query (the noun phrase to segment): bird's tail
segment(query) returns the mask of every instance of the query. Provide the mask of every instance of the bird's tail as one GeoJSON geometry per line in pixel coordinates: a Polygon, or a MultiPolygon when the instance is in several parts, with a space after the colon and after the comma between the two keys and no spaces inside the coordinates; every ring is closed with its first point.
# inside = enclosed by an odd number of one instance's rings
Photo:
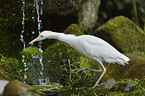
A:
{"type": "Polygon", "coordinates": [[[122,65],[129,64],[129,63],[127,62],[131,60],[126,56],[122,54],[118,57],[120,58],[117,60],[119,62],[116,62],[122,65]]]}

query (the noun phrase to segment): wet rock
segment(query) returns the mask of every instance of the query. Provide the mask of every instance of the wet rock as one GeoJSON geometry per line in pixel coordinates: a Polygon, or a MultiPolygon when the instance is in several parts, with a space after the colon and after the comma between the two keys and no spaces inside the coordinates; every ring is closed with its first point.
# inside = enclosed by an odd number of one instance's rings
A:
{"type": "Polygon", "coordinates": [[[118,90],[120,90],[124,92],[132,91],[135,87],[137,85],[129,82],[122,82],[124,83],[120,83],[118,87],[118,90]]]}
{"type": "Polygon", "coordinates": [[[115,79],[108,79],[107,81],[100,84],[100,87],[106,88],[110,89],[113,88],[113,87],[116,83],[115,79]]]}
{"type": "MultiPolygon", "coordinates": [[[[27,70],[25,70],[25,74],[27,77],[28,78],[33,80],[29,81],[26,79],[26,82],[29,82],[33,84],[39,84],[42,82],[39,82],[39,80],[42,76],[41,71],[42,73],[42,65],[40,61],[42,58],[41,54],[40,56],[41,52],[40,53],[39,48],[35,47],[26,47],[28,48],[24,48],[26,49],[21,51],[21,55],[22,55],[24,59],[23,63],[24,61],[26,65],[22,65],[27,67],[27,70]]],[[[46,79],[43,78],[44,80],[47,79],[49,78],[44,78],[46,79]]],[[[42,74],[45,75],[49,75],[47,74],[42,74]]],[[[48,81],[50,80],[45,80],[48,81]]]]}
{"type": "Polygon", "coordinates": [[[6,85],[4,89],[3,96],[39,96],[41,95],[37,94],[37,91],[31,86],[27,84],[25,84],[17,80],[14,80],[12,81],[6,85]]]}
{"type": "Polygon", "coordinates": [[[118,50],[121,52],[126,52],[141,51],[145,51],[145,32],[141,29],[134,23],[129,19],[123,16],[118,16],[110,20],[106,23],[98,28],[97,29],[95,33],[93,34],[95,35],[102,38],[103,39],[112,45],[118,50]]]}
{"type": "Polygon", "coordinates": [[[4,88],[9,82],[10,81],[4,80],[0,80],[0,96],[2,95],[4,88]]]}

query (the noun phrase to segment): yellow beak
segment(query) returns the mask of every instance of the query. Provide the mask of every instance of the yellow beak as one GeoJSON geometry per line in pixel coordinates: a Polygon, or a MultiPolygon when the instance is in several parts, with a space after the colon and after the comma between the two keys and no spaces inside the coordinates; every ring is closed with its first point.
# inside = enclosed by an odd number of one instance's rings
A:
{"type": "Polygon", "coordinates": [[[30,44],[31,44],[39,40],[39,37],[36,38],[29,43],[30,44]]]}

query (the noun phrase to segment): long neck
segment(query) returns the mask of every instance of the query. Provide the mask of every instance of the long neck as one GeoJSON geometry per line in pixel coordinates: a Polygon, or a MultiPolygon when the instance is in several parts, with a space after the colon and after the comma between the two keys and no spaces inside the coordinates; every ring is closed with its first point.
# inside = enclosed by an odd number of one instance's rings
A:
{"type": "Polygon", "coordinates": [[[75,43],[76,37],[77,36],[69,34],[59,33],[53,32],[53,33],[52,37],[51,35],[52,39],[56,39],[63,42],[68,44],[71,45],[73,44],[73,40],[75,43]]]}

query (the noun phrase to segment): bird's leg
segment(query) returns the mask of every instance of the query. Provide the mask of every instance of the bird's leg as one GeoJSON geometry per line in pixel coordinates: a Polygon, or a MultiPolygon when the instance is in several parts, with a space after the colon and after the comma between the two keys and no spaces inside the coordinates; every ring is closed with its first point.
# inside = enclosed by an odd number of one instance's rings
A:
{"type": "Polygon", "coordinates": [[[78,71],[75,73],[77,73],[83,70],[88,70],[98,72],[102,72],[102,69],[98,70],[86,68],[82,68],[80,69],[76,69],[71,71],[78,71]]]}
{"type": "Polygon", "coordinates": [[[97,63],[99,67],[100,71],[102,71],[102,69],[99,63],[97,63]]]}
{"type": "Polygon", "coordinates": [[[102,62],[100,62],[101,66],[102,66],[104,71],[103,72],[100,77],[92,88],[95,88],[98,84],[101,79],[105,73],[106,72],[106,68],[104,66],[102,62]]]}
{"type": "Polygon", "coordinates": [[[70,71],[78,71],[75,73],[77,73],[83,70],[86,75],[87,75],[86,71],[84,70],[88,70],[98,72],[102,72],[102,68],[101,68],[100,64],[97,63],[99,67],[99,70],[92,69],[88,68],[81,68],[73,70],[70,71]]]}
{"type": "Polygon", "coordinates": [[[83,70],[83,72],[87,75],[88,75],[85,70],[86,70],[86,68],[82,68],[80,69],[70,70],[73,71],[78,71],[75,73],[77,73],[83,70]]]}
{"type": "Polygon", "coordinates": [[[80,68],[82,69],[77,69],[79,70],[75,73],[81,72],[80,71],[87,69],[85,68],[80,68]]]}

